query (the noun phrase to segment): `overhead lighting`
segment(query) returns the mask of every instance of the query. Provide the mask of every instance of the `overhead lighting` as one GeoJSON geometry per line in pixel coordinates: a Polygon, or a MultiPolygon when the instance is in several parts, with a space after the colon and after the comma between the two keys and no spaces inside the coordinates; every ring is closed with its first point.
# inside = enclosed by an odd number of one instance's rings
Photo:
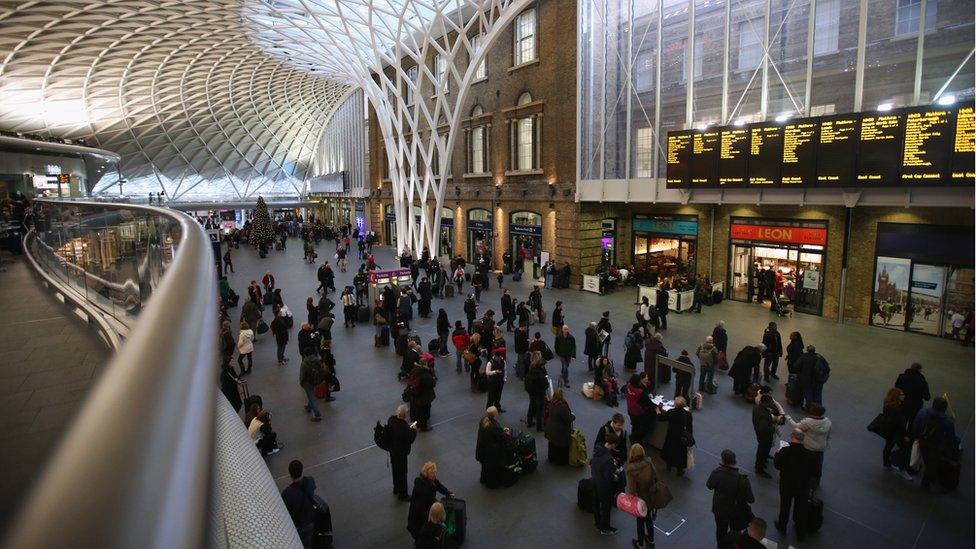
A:
{"type": "Polygon", "coordinates": [[[707,123],[702,123],[698,125],[697,128],[699,131],[703,131],[707,129],[709,126],[709,124],[707,123]]]}
{"type": "Polygon", "coordinates": [[[938,100],[938,104],[943,106],[947,106],[952,105],[956,102],[956,97],[951,94],[941,96],[938,100]]]}
{"type": "Polygon", "coordinates": [[[744,126],[748,121],[748,120],[744,118],[740,118],[738,119],[733,122],[734,126],[744,126]]]}
{"type": "Polygon", "coordinates": [[[882,111],[884,112],[892,110],[893,106],[893,104],[889,102],[890,103],[883,103],[878,105],[877,108],[878,111],[882,111]]]}
{"type": "Polygon", "coordinates": [[[792,117],[792,113],[781,113],[781,114],[775,117],[775,121],[779,123],[785,122],[786,121],[792,117]]]}

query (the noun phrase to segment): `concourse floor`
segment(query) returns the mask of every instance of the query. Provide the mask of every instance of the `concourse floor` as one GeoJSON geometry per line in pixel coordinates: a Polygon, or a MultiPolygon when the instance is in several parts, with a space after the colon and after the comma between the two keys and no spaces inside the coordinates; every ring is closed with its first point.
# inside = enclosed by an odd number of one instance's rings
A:
{"type": "Polygon", "coordinates": [[[8,270],[0,274],[0,407],[4,420],[4,442],[0,457],[0,533],[15,519],[15,513],[73,418],[111,353],[100,337],[50,293],[24,258],[7,265],[8,270]]]}
{"type": "MultiPolygon", "coordinates": [[[[778,480],[756,478],[751,471],[756,445],[748,404],[731,394],[730,378],[719,375],[719,394],[705,397],[704,409],[694,413],[697,467],[682,478],[663,472],[676,498],[657,518],[657,547],[714,547],[714,526],[705,481],[725,447],[735,451],[744,472],[748,472],[758,499],[752,510],[771,524],[767,536],[781,547],[971,547],[973,543],[973,349],[929,336],[906,334],[801,314],[776,320],[765,307],[727,301],[697,314],[671,314],[664,342],[673,357],[686,348],[691,354],[720,318],[728,324],[730,355],[748,344],[757,344],[768,321],[777,320],[784,337],[796,329],[828,359],[833,370],[823,398],[834,425],[819,495],[825,502],[825,523],[820,533],[797,544],[792,528],[785,536],[771,527],[778,512],[778,480]],[[964,451],[963,479],[957,492],[937,494],[923,492],[917,480],[910,483],[881,467],[882,440],[866,430],[896,376],[914,361],[921,361],[934,394],[949,393],[964,451]]],[[[376,420],[385,421],[399,403],[402,386],[395,377],[400,363],[392,348],[373,348],[373,327],[343,328],[340,317],[333,331],[342,389],[333,403],[320,402],[325,420],[312,424],[303,410],[304,393],[298,386],[297,324],[305,319],[305,298],[314,295],[316,266],[303,262],[300,242],[292,238],[287,250],[260,260],[252,249],[233,250],[236,272],[229,275],[233,289],[245,297],[247,283],[273,271],[286,302],[298,318],[288,346],[289,365],[276,366],[273,337],[266,333],[256,345],[254,370],[249,381],[252,393],[262,394],[285,449],[267,462],[280,487],[288,484],[287,465],[291,459],[302,459],[332,510],[337,547],[409,547],[413,544],[405,528],[408,504],[397,501],[393,495],[387,455],[372,445],[372,428],[376,420]]],[[[468,547],[630,547],[635,533],[634,519],[614,510],[611,523],[620,530],[615,538],[602,537],[593,527],[593,517],[576,508],[576,485],[589,469],[549,467],[544,436],[536,435],[540,469],[510,489],[488,490],[478,483],[479,466],[474,457],[477,427],[487,396],[468,392],[467,376],[454,374],[454,356],[437,360],[438,385],[432,411],[433,431],[419,434],[409,459],[410,485],[425,460],[438,462],[438,478],[468,504],[468,547]]],[[[551,313],[554,301],[562,299],[581,350],[584,326],[609,309],[614,327],[611,354],[621,370],[624,334],[632,322],[636,289],[626,289],[605,297],[574,290],[544,290],[545,309],[551,313]]],[[[583,397],[578,390],[590,378],[583,358],[571,367],[570,404],[589,443],[615,410],[583,397]]],[[[512,372],[502,397],[504,425],[519,428],[529,400],[512,372]]],[[[463,319],[461,296],[433,302],[434,311],[445,307],[451,320],[463,319]]],[[[414,320],[414,330],[426,342],[435,336],[435,318],[414,320]]],[[[493,279],[491,290],[484,293],[479,313],[489,308],[499,311],[500,294],[493,279]]],[[[774,386],[774,395],[798,421],[803,413],[785,404],[783,382],[774,386]]],[[[527,280],[509,285],[517,299],[526,297],[533,283],[527,280]]],[[[353,259],[348,273],[337,273],[337,288],[349,283],[359,262],[353,259]]],[[[376,248],[379,265],[393,267],[391,249],[376,248]]],[[[332,243],[319,246],[319,258],[333,258],[332,243]]],[[[236,324],[241,308],[230,310],[236,324]]],[[[552,342],[547,326],[539,330],[552,342]]]]}

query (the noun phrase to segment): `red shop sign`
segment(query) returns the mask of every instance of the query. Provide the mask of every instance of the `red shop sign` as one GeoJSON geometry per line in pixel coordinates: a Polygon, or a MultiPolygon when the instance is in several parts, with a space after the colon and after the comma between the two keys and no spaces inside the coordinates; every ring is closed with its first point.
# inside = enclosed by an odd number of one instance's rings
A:
{"type": "Polygon", "coordinates": [[[734,239],[813,245],[827,245],[827,228],[809,228],[778,226],[731,224],[730,237],[734,239]]]}

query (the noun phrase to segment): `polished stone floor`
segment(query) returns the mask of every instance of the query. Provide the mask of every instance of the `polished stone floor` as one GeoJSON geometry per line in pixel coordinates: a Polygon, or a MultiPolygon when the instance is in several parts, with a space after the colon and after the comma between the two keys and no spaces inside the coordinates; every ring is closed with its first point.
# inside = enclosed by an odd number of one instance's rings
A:
{"type": "MultiPolygon", "coordinates": [[[[831,363],[833,373],[825,390],[825,404],[834,426],[820,495],[825,503],[825,523],[820,533],[797,544],[792,532],[784,536],[771,528],[768,537],[784,547],[971,547],[973,543],[973,350],[947,341],[799,314],[790,319],[779,319],[781,333],[799,330],[831,363]],[[883,396],[897,375],[913,361],[922,362],[934,394],[949,393],[964,448],[964,474],[958,493],[930,494],[881,467],[882,440],[864,429],[879,410],[883,396]]],[[[258,341],[250,390],[263,396],[285,450],[267,460],[272,473],[283,487],[287,482],[287,463],[301,458],[332,508],[337,547],[409,547],[410,539],[405,527],[408,506],[392,497],[388,459],[372,442],[372,424],[389,416],[400,401],[401,385],[396,378],[399,362],[391,348],[373,348],[372,326],[344,329],[340,323],[333,331],[342,389],[334,403],[322,403],[325,421],[311,424],[302,408],[304,395],[297,383],[299,360],[294,334],[288,348],[289,366],[277,367],[270,333],[258,341]]],[[[469,503],[468,547],[546,547],[556,543],[566,547],[629,547],[636,530],[632,518],[614,510],[611,521],[621,532],[614,538],[601,537],[593,527],[593,517],[576,509],[576,483],[588,470],[550,467],[545,461],[545,438],[536,436],[542,459],[539,470],[510,489],[488,491],[478,483],[478,465],[474,458],[476,426],[484,407],[485,395],[468,393],[467,377],[454,374],[452,358],[438,359],[439,381],[432,419],[435,430],[419,435],[410,458],[410,482],[426,459],[438,462],[439,480],[469,503]]],[[[736,451],[758,497],[752,510],[771,524],[778,511],[777,480],[755,478],[750,471],[756,444],[748,405],[731,395],[729,379],[721,375],[719,395],[706,396],[704,410],[694,412],[697,468],[681,478],[666,474],[676,499],[657,519],[658,547],[713,547],[713,521],[710,512],[711,493],[703,485],[724,447],[736,451]]],[[[726,320],[732,351],[757,342],[772,313],[757,305],[727,302],[695,314],[670,315],[665,342],[672,355],[684,348],[692,352],[718,319],[726,320]]],[[[288,249],[262,260],[245,248],[233,251],[236,270],[229,278],[237,292],[246,296],[246,283],[273,271],[286,301],[300,319],[305,317],[305,298],[314,295],[316,267],[301,261],[301,247],[294,239],[288,249]]],[[[630,323],[637,290],[627,289],[605,297],[573,290],[544,291],[547,312],[557,299],[565,302],[569,324],[579,339],[586,322],[597,320],[601,311],[610,309],[615,328],[611,356],[622,358],[623,332],[630,323]]],[[[598,428],[615,410],[585,399],[576,391],[588,377],[583,360],[573,364],[571,406],[590,444],[598,428]]],[[[512,375],[503,395],[503,424],[517,428],[528,403],[520,384],[512,375]]],[[[452,321],[462,317],[460,297],[433,303],[446,309],[452,321]]],[[[426,343],[435,333],[433,318],[415,322],[415,329],[426,343]]],[[[500,292],[494,287],[483,295],[483,307],[499,308],[500,292]]],[[[530,281],[510,285],[517,298],[529,294],[530,281]]],[[[379,264],[393,265],[391,250],[378,248],[379,264]]],[[[354,267],[337,277],[338,288],[352,279],[354,267]]],[[[319,258],[332,258],[332,244],[321,245],[319,258]]],[[[782,383],[775,387],[775,396],[784,403],[782,383]]],[[[799,420],[801,411],[787,408],[799,420]]],[[[241,310],[231,310],[236,321],[241,310]]]]}
{"type": "Polygon", "coordinates": [[[108,358],[110,353],[100,337],[49,292],[39,281],[35,272],[22,259],[7,265],[8,270],[0,273],[0,397],[0,414],[3,418],[4,443],[0,459],[0,533],[14,519],[14,514],[71,421],[108,358]]]}

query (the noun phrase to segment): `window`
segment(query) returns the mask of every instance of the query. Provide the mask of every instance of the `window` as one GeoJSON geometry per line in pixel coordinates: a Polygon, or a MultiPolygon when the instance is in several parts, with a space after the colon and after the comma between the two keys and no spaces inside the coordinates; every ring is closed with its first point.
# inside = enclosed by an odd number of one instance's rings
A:
{"type": "Polygon", "coordinates": [[[407,105],[412,105],[413,103],[414,90],[417,80],[418,69],[416,65],[407,69],[406,73],[407,79],[409,83],[405,83],[404,97],[407,105]]]}
{"type": "Polygon", "coordinates": [[[739,43],[738,56],[738,70],[753,70],[758,67],[762,59],[762,48],[760,34],[763,29],[763,19],[756,19],[751,21],[744,21],[739,23],[738,28],[739,43]]]}
{"type": "Polygon", "coordinates": [[[703,77],[703,45],[704,35],[697,35],[695,39],[693,55],[693,76],[694,80],[701,80],[703,77]]]}
{"type": "Polygon", "coordinates": [[[635,64],[635,84],[637,92],[646,91],[653,89],[654,69],[654,64],[656,60],[656,53],[653,51],[647,51],[638,54],[635,64]]]}
{"type": "Polygon", "coordinates": [[[838,52],[839,36],[840,8],[840,0],[821,0],[816,3],[814,49],[814,55],[817,56],[838,52]]]}
{"type": "MultiPolygon", "coordinates": [[[[487,77],[486,56],[481,62],[476,69],[474,77],[476,81],[484,79],[487,77]]],[[[483,35],[477,35],[471,38],[471,46],[472,52],[476,52],[483,44],[483,35]]]]}
{"type": "Polygon", "coordinates": [[[636,128],[635,146],[636,144],[636,165],[635,178],[648,178],[652,177],[653,157],[653,137],[652,128],[648,127],[636,128]]]}
{"type": "MultiPolygon", "coordinates": [[[[538,169],[539,161],[536,150],[539,129],[536,115],[532,114],[512,120],[513,128],[513,169],[521,171],[538,169]]],[[[530,93],[526,92],[519,97],[517,104],[521,106],[530,104],[533,100],[530,93]]]]}
{"type": "Polygon", "coordinates": [[[484,173],[484,127],[479,126],[471,130],[471,147],[470,154],[471,162],[469,171],[472,173],[484,173]]]}
{"type": "MultiPolygon", "coordinates": [[[[895,36],[903,36],[916,34],[919,30],[919,24],[921,9],[921,0],[897,0],[895,31],[895,36]]],[[[936,27],[937,13],[937,4],[936,0],[928,0],[926,3],[926,11],[925,15],[926,23],[926,30],[930,30],[936,27]]]]}
{"type": "Polygon", "coordinates": [[[536,11],[534,8],[522,12],[516,19],[515,25],[514,64],[517,66],[537,59],[536,50],[536,11]]]}
{"type": "Polygon", "coordinates": [[[448,78],[446,73],[447,67],[446,68],[447,63],[446,58],[442,55],[438,55],[435,59],[435,74],[438,85],[441,85],[441,90],[445,93],[449,92],[448,78]]]}

